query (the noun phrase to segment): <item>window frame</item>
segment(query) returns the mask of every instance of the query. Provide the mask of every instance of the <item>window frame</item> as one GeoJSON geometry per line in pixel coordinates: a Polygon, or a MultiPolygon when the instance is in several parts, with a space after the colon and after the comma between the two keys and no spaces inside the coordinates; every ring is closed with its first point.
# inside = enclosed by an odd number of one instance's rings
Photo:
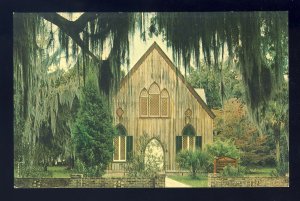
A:
{"type": "Polygon", "coordinates": [[[170,96],[168,90],[165,88],[161,90],[160,91],[160,86],[155,82],[153,82],[150,86],[148,90],[144,87],[141,91],[139,97],[139,105],[138,103],[139,111],[139,117],[142,118],[170,118],[170,96]],[[150,104],[151,102],[152,95],[159,96],[155,98],[159,101],[156,102],[158,111],[158,114],[152,115],[151,112],[153,108],[150,104]],[[146,100],[147,108],[147,113],[146,115],[142,113],[142,100],[146,100]],[[167,108],[166,106],[167,114],[165,115],[162,114],[162,104],[164,100],[166,100],[167,108]],[[154,87],[155,89],[152,88],[154,87]]]}
{"type": "Polygon", "coordinates": [[[163,115],[161,111],[163,110],[160,111],[160,116],[162,117],[166,117],[167,119],[170,115],[170,100],[168,91],[164,88],[161,92],[160,95],[161,93],[160,98],[160,103],[161,101],[160,106],[161,107],[162,107],[162,103],[163,99],[167,100],[167,108],[166,106],[167,110],[167,114],[165,115],[163,115]],[[163,91],[164,92],[166,92],[166,96],[162,96],[163,91]]]}
{"type": "Polygon", "coordinates": [[[188,124],[183,128],[182,133],[182,150],[189,150],[194,151],[195,151],[196,147],[196,135],[197,137],[195,129],[191,124],[188,124]],[[186,136],[187,143],[187,147],[188,148],[184,149],[183,143],[183,140],[186,136]],[[193,138],[193,145],[190,145],[190,138],[193,138]],[[187,129],[191,129],[192,130],[187,130],[187,129]],[[188,133],[185,132],[188,131],[188,133]],[[193,146],[192,147],[192,148],[189,147],[193,146]]]}
{"type": "Polygon", "coordinates": [[[194,151],[195,149],[195,136],[193,135],[183,135],[182,138],[182,150],[190,150],[194,151]],[[183,143],[183,138],[185,138],[186,137],[187,142],[187,146],[188,147],[184,148],[183,143]],[[191,136],[193,138],[193,142],[192,149],[189,147],[191,147],[190,144],[190,140],[191,136]]]}
{"type": "Polygon", "coordinates": [[[149,110],[148,117],[158,117],[162,116],[160,115],[161,113],[160,109],[161,105],[160,107],[161,103],[160,105],[161,99],[160,101],[161,97],[160,94],[161,94],[159,86],[156,82],[155,82],[151,84],[148,91],[148,101],[149,105],[148,103],[149,110]],[[157,100],[158,107],[157,105],[158,109],[158,114],[156,115],[151,115],[151,108],[150,101],[151,95],[157,95],[158,97],[158,102],[157,100]],[[151,92],[152,88],[156,86],[158,88],[158,92],[151,92]]]}
{"type": "Polygon", "coordinates": [[[148,117],[149,115],[149,95],[148,91],[144,88],[143,88],[140,93],[139,100],[139,111],[140,117],[148,117]],[[146,106],[147,114],[145,115],[142,114],[141,105],[142,102],[141,99],[146,99],[147,107],[146,106]],[[147,95],[145,96],[144,97],[143,92],[146,92],[147,95]]]}
{"type": "Polygon", "coordinates": [[[118,131],[118,135],[114,137],[113,144],[114,149],[113,156],[113,162],[126,162],[127,158],[127,133],[126,129],[122,124],[118,124],[116,127],[117,131],[118,131]],[[121,159],[121,137],[124,137],[124,148],[125,146],[124,153],[124,159],[121,159]],[[118,143],[117,147],[118,155],[118,159],[115,159],[115,150],[116,148],[115,139],[118,138],[118,143]]]}
{"type": "MultiPolygon", "coordinates": [[[[126,143],[127,145],[127,139],[126,135],[120,135],[116,136],[118,139],[118,157],[119,155],[118,159],[115,159],[115,152],[114,150],[113,157],[113,162],[126,162],[127,159],[126,154],[127,156],[126,152],[127,154],[127,148],[126,143]],[[124,158],[126,159],[122,160],[120,159],[121,157],[121,137],[124,137],[125,138],[124,143],[125,150],[124,153],[125,157],[124,158]]],[[[115,148],[115,144],[113,140],[113,145],[115,148]]]]}
{"type": "Polygon", "coordinates": [[[160,107],[160,94],[149,94],[149,102],[148,100],[149,104],[149,116],[147,117],[160,117],[160,112],[161,114],[160,107]],[[158,107],[157,105],[158,110],[158,114],[153,115],[152,113],[151,115],[151,107],[153,109],[150,104],[150,101],[151,95],[155,95],[158,96],[158,102],[157,100],[158,107]]]}

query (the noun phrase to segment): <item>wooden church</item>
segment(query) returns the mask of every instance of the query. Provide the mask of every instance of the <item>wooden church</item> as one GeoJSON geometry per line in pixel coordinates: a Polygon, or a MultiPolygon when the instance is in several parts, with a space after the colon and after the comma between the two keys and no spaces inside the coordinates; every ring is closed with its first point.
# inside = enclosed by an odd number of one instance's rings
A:
{"type": "Polygon", "coordinates": [[[200,91],[193,88],[186,82],[184,77],[158,45],[154,42],[152,45],[121,81],[119,90],[113,98],[114,121],[118,131],[118,136],[114,140],[114,145],[115,149],[112,163],[109,167],[109,170],[116,171],[122,171],[127,160],[129,152],[135,152],[140,135],[146,134],[150,137],[149,146],[154,142],[159,145],[159,153],[162,157],[162,169],[167,172],[170,171],[175,171],[177,166],[175,161],[176,155],[180,150],[191,150],[202,149],[205,145],[213,142],[213,120],[215,116],[201,96],[200,91]]]}

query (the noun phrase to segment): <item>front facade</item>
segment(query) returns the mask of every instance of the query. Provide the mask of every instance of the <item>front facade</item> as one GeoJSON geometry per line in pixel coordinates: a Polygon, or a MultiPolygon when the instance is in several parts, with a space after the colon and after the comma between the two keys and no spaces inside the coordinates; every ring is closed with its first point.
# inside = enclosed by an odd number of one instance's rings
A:
{"type": "Polygon", "coordinates": [[[175,158],[177,152],[183,149],[195,150],[196,149],[201,149],[207,144],[212,143],[213,139],[213,120],[215,116],[200,96],[190,85],[186,83],[184,78],[171,61],[155,42],[146,52],[120,83],[120,88],[117,93],[113,98],[114,121],[120,135],[114,139],[115,150],[113,160],[109,168],[111,170],[118,171],[122,171],[128,157],[127,153],[136,151],[139,137],[146,134],[160,144],[163,159],[163,170],[170,171],[176,170],[176,165],[175,158]]]}

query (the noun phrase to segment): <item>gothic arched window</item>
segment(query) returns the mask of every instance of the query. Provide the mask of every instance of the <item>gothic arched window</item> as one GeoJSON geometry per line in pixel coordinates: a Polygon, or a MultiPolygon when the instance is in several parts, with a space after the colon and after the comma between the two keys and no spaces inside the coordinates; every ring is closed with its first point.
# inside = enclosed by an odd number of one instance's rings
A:
{"type": "Polygon", "coordinates": [[[159,117],[160,115],[160,91],[159,86],[155,83],[154,83],[150,86],[149,91],[149,116],[152,117],[159,117]]]}
{"type": "Polygon", "coordinates": [[[164,117],[168,117],[169,115],[169,94],[167,90],[165,89],[164,88],[161,92],[161,116],[164,117]]]}
{"type": "Polygon", "coordinates": [[[141,91],[140,96],[140,116],[143,117],[147,117],[148,115],[148,93],[146,89],[145,88],[141,91]]]}
{"type": "Polygon", "coordinates": [[[124,126],[122,125],[118,125],[117,128],[118,135],[114,138],[114,151],[113,160],[116,161],[126,161],[126,130],[124,126]]]}
{"type": "Polygon", "coordinates": [[[185,126],[182,132],[182,149],[185,150],[194,150],[195,146],[195,137],[196,135],[194,127],[191,125],[189,124],[185,126]]]}

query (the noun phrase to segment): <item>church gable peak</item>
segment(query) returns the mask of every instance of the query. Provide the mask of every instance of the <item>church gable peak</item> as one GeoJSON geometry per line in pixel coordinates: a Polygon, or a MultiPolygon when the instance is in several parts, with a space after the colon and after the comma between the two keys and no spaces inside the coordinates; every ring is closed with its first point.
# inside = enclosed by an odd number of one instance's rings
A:
{"type": "MultiPolygon", "coordinates": [[[[206,103],[189,83],[186,82],[184,77],[180,71],[174,64],[166,54],[155,41],[144,54],[138,61],[131,69],[127,74],[122,80],[120,84],[121,84],[121,87],[124,83],[124,82],[128,81],[130,78],[147,58],[154,50],[155,49],[161,57],[165,60],[168,65],[176,74],[179,79],[180,79],[190,92],[204,109],[209,115],[211,118],[215,118],[215,115],[210,109],[207,105],[206,103]]],[[[153,85],[155,83],[154,81],[153,85]]]]}

